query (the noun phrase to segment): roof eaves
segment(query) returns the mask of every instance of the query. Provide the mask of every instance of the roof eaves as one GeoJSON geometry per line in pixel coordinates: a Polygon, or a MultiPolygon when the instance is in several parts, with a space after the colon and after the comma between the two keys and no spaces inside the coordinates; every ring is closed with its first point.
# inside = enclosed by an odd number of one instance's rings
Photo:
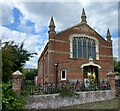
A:
{"type": "Polygon", "coordinates": [[[39,62],[44,53],[47,49],[47,47],[49,43],[48,41],[44,48],[38,60],[38,62],[39,62]]]}

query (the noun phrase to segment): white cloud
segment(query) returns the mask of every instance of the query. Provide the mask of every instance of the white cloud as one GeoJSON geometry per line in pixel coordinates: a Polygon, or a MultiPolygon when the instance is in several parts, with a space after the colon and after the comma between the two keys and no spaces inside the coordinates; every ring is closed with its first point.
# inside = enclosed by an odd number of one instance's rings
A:
{"type": "Polygon", "coordinates": [[[40,31],[42,25],[43,26],[47,26],[49,25],[49,21],[51,16],[54,16],[55,20],[55,25],[56,23],[57,30],[62,30],[73,25],[78,23],[81,21],[80,19],[82,8],[84,7],[86,11],[88,24],[94,28],[101,34],[106,34],[106,31],[108,27],[113,31],[115,31],[119,28],[117,28],[118,20],[118,9],[117,7],[118,3],[116,2],[55,2],[48,3],[38,2],[24,2],[22,3],[16,3],[16,7],[20,9],[20,10],[24,15],[25,18],[30,20],[35,23],[35,27],[36,31],[40,31]]]}
{"type": "Polygon", "coordinates": [[[20,23],[18,27],[19,30],[26,33],[32,33],[32,28],[34,27],[30,26],[27,26],[27,20],[22,17],[20,17],[20,23]]]}
{"type": "Polygon", "coordinates": [[[37,55],[35,55],[32,59],[31,57],[30,61],[26,62],[26,66],[24,67],[37,67],[37,62],[40,55],[42,51],[41,49],[43,49],[46,43],[46,39],[45,41],[40,35],[35,35],[23,33],[15,31],[13,31],[7,28],[0,26],[0,29],[2,33],[0,33],[1,36],[2,34],[2,42],[12,40],[16,42],[14,43],[20,43],[24,41],[25,44],[24,47],[26,49],[30,52],[33,53],[35,52],[39,54],[37,55]]]}
{"type": "Polygon", "coordinates": [[[1,13],[0,15],[1,21],[3,25],[8,24],[13,22],[12,11],[13,5],[12,5],[10,1],[10,3],[8,2],[9,3],[4,3],[0,2],[0,5],[1,9],[0,7],[1,11],[0,9],[1,13]]]}
{"type": "MultiPolygon", "coordinates": [[[[110,28],[111,32],[115,31],[119,28],[117,27],[118,23],[118,3],[116,2],[88,2],[87,0],[84,2],[46,2],[47,3],[41,2],[14,2],[12,5],[10,4],[6,6],[10,6],[5,9],[9,11],[11,10],[9,8],[14,6],[16,7],[23,13],[24,19],[30,19],[34,24],[35,22],[35,28],[37,32],[41,30],[41,26],[47,26],[49,25],[49,21],[51,16],[54,16],[55,20],[56,27],[57,29],[55,30],[62,30],[64,29],[80,22],[80,19],[82,8],[85,8],[86,11],[88,24],[93,27],[97,31],[101,34],[106,34],[106,31],[108,27],[110,28]]],[[[11,18],[9,17],[11,16],[7,17],[3,15],[4,19],[3,20],[7,19],[5,18],[11,18]]],[[[24,25],[22,24],[20,25],[23,25],[23,28],[25,28],[24,25]]]]}
{"type": "Polygon", "coordinates": [[[113,55],[114,57],[118,57],[118,39],[120,38],[116,37],[118,38],[112,38],[113,44],[113,55]]]}

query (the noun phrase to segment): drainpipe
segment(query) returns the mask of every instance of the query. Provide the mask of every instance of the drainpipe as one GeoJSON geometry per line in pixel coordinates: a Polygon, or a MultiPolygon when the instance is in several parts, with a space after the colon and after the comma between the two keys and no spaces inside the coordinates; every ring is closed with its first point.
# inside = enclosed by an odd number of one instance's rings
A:
{"type": "Polygon", "coordinates": [[[58,63],[56,63],[55,66],[55,83],[57,87],[58,81],[57,77],[58,69],[58,63]]]}

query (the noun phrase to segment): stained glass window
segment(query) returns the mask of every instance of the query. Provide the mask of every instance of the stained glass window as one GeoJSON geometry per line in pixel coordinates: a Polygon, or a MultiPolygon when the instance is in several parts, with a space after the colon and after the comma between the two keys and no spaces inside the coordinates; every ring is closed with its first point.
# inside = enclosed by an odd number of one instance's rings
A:
{"type": "Polygon", "coordinates": [[[86,46],[86,39],[84,37],[83,42],[83,58],[86,58],[87,56],[86,51],[87,53],[86,46]]]}
{"type": "Polygon", "coordinates": [[[89,38],[88,43],[88,58],[92,57],[91,56],[91,40],[89,38]]]}
{"type": "Polygon", "coordinates": [[[93,41],[92,44],[92,58],[95,59],[96,57],[96,52],[95,41],[93,41]]]}
{"type": "Polygon", "coordinates": [[[82,58],[82,41],[80,37],[78,40],[78,58],[82,58]]]}
{"type": "Polygon", "coordinates": [[[96,45],[95,40],[89,38],[83,37],[74,37],[72,43],[73,54],[73,58],[88,58],[93,57],[91,58],[96,59],[96,45]]]}
{"type": "Polygon", "coordinates": [[[77,45],[76,38],[74,38],[73,41],[73,58],[77,58],[77,45]]]}

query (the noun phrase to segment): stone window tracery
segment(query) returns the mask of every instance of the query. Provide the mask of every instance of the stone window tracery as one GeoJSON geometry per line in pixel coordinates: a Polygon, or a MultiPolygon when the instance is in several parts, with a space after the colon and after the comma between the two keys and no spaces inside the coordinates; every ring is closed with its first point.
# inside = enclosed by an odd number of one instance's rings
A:
{"type": "Polygon", "coordinates": [[[88,58],[93,57],[91,58],[96,59],[96,44],[95,40],[90,38],[84,37],[73,37],[72,42],[72,47],[73,53],[72,51],[73,55],[73,58],[88,58]]]}

